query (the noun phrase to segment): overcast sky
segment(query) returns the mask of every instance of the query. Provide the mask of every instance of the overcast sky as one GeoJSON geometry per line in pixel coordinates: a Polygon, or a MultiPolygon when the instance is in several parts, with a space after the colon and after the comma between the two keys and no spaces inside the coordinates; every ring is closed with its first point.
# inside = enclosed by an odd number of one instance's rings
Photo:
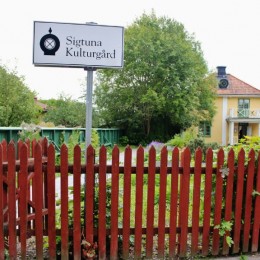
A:
{"type": "Polygon", "coordinates": [[[35,67],[32,62],[33,44],[33,21],[76,23],[96,22],[101,25],[113,25],[126,27],[130,25],[145,12],[149,15],[153,9],[157,16],[165,16],[182,23],[187,31],[195,36],[195,39],[201,43],[204,56],[210,70],[215,71],[217,66],[227,66],[226,71],[260,90],[260,0],[138,0],[97,0],[93,1],[83,0],[51,0],[40,1],[34,0],[7,0],[1,2],[0,25],[0,64],[12,68],[17,67],[18,74],[25,77],[25,82],[29,88],[37,93],[39,99],[57,98],[60,93],[72,96],[72,98],[77,98],[81,95],[85,88],[86,71],[80,68],[69,68],[35,67]]]}

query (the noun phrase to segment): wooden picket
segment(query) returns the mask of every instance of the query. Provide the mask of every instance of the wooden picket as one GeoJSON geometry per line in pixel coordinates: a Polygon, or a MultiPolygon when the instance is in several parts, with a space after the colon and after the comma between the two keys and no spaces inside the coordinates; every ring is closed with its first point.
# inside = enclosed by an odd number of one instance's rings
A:
{"type": "Polygon", "coordinates": [[[241,150],[238,155],[238,166],[237,173],[236,194],[235,202],[234,223],[234,228],[233,243],[234,241],[233,249],[233,253],[238,253],[240,249],[241,230],[242,228],[242,208],[244,188],[244,177],[245,171],[244,167],[245,161],[245,154],[244,150],[241,150]]]}
{"type": "Polygon", "coordinates": [[[207,150],[206,161],[206,170],[205,174],[204,203],[203,221],[202,242],[202,255],[204,256],[208,255],[210,242],[210,219],[211,209],[212,203],[211,205],[212,193],[212,184],[213,166],[212,168],[213,160],[213,153],[212,149],[207,150]]]}
{"type": "Polygon", "coordinates": [[[85,217],[85,238],[88,242],[92,244],[94,241],[94,213],[93,215],[94,209],[94,190],[95,176],[94,169],[95,153],[94,149],[91,145],[87,148],[86,161],[87,163],[86,168],[86,172],[85,170],[86,177],[85,182],[86,180],[85,187],[85,217]]]}
{"type": "Polygon", "coordinates": [[[187,244],[188,226],[189,206],[189,202],[190,182],[190,153],[189,149],[184,150],[183,170],[183,174],[181,179],[180,188],[180,213],[179,217],[180,233],[180,240],[179,238],[180,244],[180,256],[183,257],[186,255],[187,249],[187,244]]]}
{"type": "Polygon", "coordinates": [[[55,194],[55,149],[52,143],[48,148],[48,153],[47,151],[48,156],[47,165],[47,171],[48,173],[46,183],[47,181],[48,193],[48,224],[47,228],[48,232],[49,250],[49,259],[52,260],[56,259],[56,216],[55,212],[56,207],[55,194]]]}
{"type": "Polygon", "coordinates": [[[16,178],[15,169],[16,171],[15,162],[15,146],[13,142],[9,143],[7,149],[8,172],[7,176],[8,186],[7,200],[8,210],[8,229],[9,237],[8,241],[9,245],[9,254],[11,259],[15,259],[17,257],[16,244],[16,178]]]}
{"type": "Polygon", "coordinates": [[[165,239],[165,225],[166,205],[166,198],[167,178],[167,148],[165,147],[161,150],[160,170],[160,174],[159,195],[159,201],[158,222],[158,255],[159,259],[164,257],[165,239]]]}
{"type": "Polygon", "coordinates": [[[142,220],[143,200],[143,175],[144,169],[143,171],[144,163],[144,151],[142,147],[139,147],[137,151],[137,161],[136,168],[137,166],[136,173],[136,193],[135,214],[135,238],[134,242],[135,248],[135,254],[136,258],[141,258],[142,248],[142,220]]]}
{"type": "MultiPolygon", "coordinates": [[[[254,215],[253,229],[252,236],[252,249],[250,249],[254,252],[257,251],[258,247],[259,239],[260,221],[260,210],[255,210],[260,208],[260,196],[256,196],[255,201],[254,210],[255,208],[254,215]]],[[[256,191],[260,191],[260,164],[258,164],[256,180],[256,191]]],[[[260,151],[258,154],[258,162],[260,159],[260,151]]]]}
{"type": "MultiPolygon", "coordinates": [[[[231,150],[228,155],[228,164],[227,166],[229,170],[228,173],[226,184],[226,194],[224,194],[225,196],[225,203],[224,220],[228,222],[232,221],[232,211],[233,193],[234,173],[234,152],[235,151],[231,150]]],[[[225,237],[224,235],[223,250],[223,254],[226,255],[228,254],[229,250],[229,246],[226,241],[226,237],[231,235],[230,232],[226,232],[225,237]]]]}
{"type": "MultiPolygon", "coordinates": [[[[170,221],[169,242],[169,257],[173,258],[176,254],[177,242],[176,236],[177,232],[176,227],[177,229],[178,206],[178,193],[179,177],[179,149],[175,147],[172,153],[172,157],[171,182],[171,192],[170,213],[170,221]]],[[[154,182],[153,185],[154,187],[154,182]]]]}
{"type": "Polygon", "coordinates": [[[251,212],[252,205],[252,201],[253,185],[255,169],[255,154],[254,150],[251,149],[248,156],[248,168],[246,186],[245,202],[244,219],[243,239],[243,243],[242,250],[244,252],[248,252],[249,246],[250,233],[251,225],[251,220],[252,210],[251,212]]]}
{"type": "Polygon", "coordinates": [[[4,213],[1,213],[2,212],[4,212],[4,196],[3,187],[4,189],[3,177],[4,173],[3,168],[3,146],[1,143],[0,145],[0,259],[4,259],[5,250],[4,245],[5,240],[4,237],[4,213]]]}
{"type": "Polygon", "coordinates": [[[69,229],[68,210],[68,159],[68,149],[67,147],[64,143],[61,147],[60,170],[60,187],[61,195],[60,193],[61,203],[61,251],[61,255],[64,256],[64,260],[69,258],[69,232],[68,227],[69,229]]]}
{"type": "Polygon", "coordinates": [[[193,201],[192,223],[192,234],[191,253],[192,255],[196,255],[198,251],[199,233],[199,227],[200,207],[200,201],[201,181],[201,175],[202,155],[202,151],[199,149],[196,153],[195,161],[194,180],[193,201]]]}
{"type": "MultiPolygon", "coordinates": [[[[214,227],[221,224],[221,220],[223,193],[223,179],[222,175],[221,170],[223,170],[224,160],[224,153],[223,149],[220,149],[218,153],[216,180],[215,197],[214,216],[214,227]]],[[[212,253],[212,255],[217,255],[219,254],[220,242],[220,235],[218,229],[214,228],[213,233],[212,253]]]]}
{"type": "Polygon", "coordinates": [[[112,184],[111,193],[111,237],[110,254],[110,258],[111,260],[119,258],[118,257],[118,222],[119,224],[118,217],[119,197],[119,149],[120,148],[116,147],[113,149],[112,156],[112,175],[111,186],[112,184]]]}
{"type": "Polygon", "coordinates": [[[154,225],[154,208],[155,188],[155,182],[156,162],[156,151],[154,147],[151,147],[149,153],[149,158],[148,177],[147,198],[147,209],[146,236],[146,257],[148,258],[152,258],[153,248],[154,225]]]}
{"type": "Polygon", "coordinates": [[[73,173],[73,224],[73,241],[74,259],[81,259],[81,206],[81,149],[79,145],[78,145],[74,147],[74,152],[73,173]]]}
{"type": "Polygon", "coordinates": [[[239,152],[236,160],[232,148],[225,159],[223,148],[217,152],[217,165],[213,165],[213,150],[208,149],[204,163],[202,151],[199,147],[195,153],[194,167],[191,163],[191,154],[189,149],[180,150],[176,147],[170,152],[164,146],[160,152],[160,161],[158,162],[155,148],[151,147],[148,152],[148,165],[145,160],[145,150],[141,145],[136,152],[136,159],[134,163],[132,147],[126,146],[124,153],[124,163],[120,165],[120,153],[117,145],[113,148],[111,161],[108,165],[107,147],[102,146],[97,157],[94,149],[91,145],[87,148],[84,160],[82,158],[83,151],[79,145],[75,146],[73,163],[69,164],[68,157],[68,148],[65,144],[61,146],[60,163],[55,163],[55,149],[53,145],[49,145],[45,139],[38,142],[18,142],[17,149],[13,141],[8,144],[4,140],[0,145],[0,224],[0,259],[4,259],[5,243],[10,259],[17,258],[17,241],[19,241],[21,258],[25,259],[26,255],[28,237],[35,237],[36,244],[35,255],[37,259],[43,259],[44,236],[49,236],[48,259],[57,259],[57,236],[61,236],[61,257],[66,260],[73,254],[74,259],[83,259],[86,252],[82,250],[82,241],[98,244],[97,254],[99,259],[117,259],[140,258],[144,255],[148,258],[163,258],[186,257],[189,251],[189,256],[231,255],[240,253],[259,252],[260,206],[260,168],[258,164],[260,154],[256,155],[253,149],[249,152],[247,159],[243,149],[239,152]],[[221,237],[217,227],[224,221],[233,222],[232,230],[221,237]],[[56,199],[57,185],[55,181],[57,172],[60,176],[60,209],[56,199]],[[69,177],[73,179],[73,194],[69,194],[69,177]],[[226,241],[226,237],[231,237],[234,243],[231,248],[226,241]],[[84,211],[81,205],[82,191],[84,194],[84,211]],[[60,222],[56,217],[60,211],[60,222]],[[112,194],[108,194],[109,185],[112,194]]]}
{"type": "Polygon", "coordinates": [[[27,151],[28,149],[26,144],[23,144],[20,148],[19,153],[20,151],[20,156],[19,156],[21,164],[20,163],[19,182],[20,191],[19,194],[19,200],[18,207],[20,220],[19,227],[20,232],[21,250],[21,258],[25,260],[26,254],[26,250],[27,230],[27,196],[28,186],[27,182],[28,170],[28,155],[27,151]]]}
{"type": "Polygon", "coordinates": [[[131,172],[132,153],[132,149],[128,146],[125,150],[124,171],[124,187],[123,192],[124,190],[123,197],[123,236],[122,234],[123,243],[122,248],[123,246],[123,257],[124,259],[128,258],[129,254],[129,249],[130,243],[129,245],[130,235],[130,221],[131,191],[131,172]]]}
{"type": "Polygon", "coordinates": [[[106,171],[107,173],[106,164],[106,150],[105,146],[102,146],[100,150],[100,161],[98,184],[99,182],[99,191],[98,196],[99,200],[98,209],[98,233],[99,249],[98,247],[99,253],[99,259],[106,259],[106,171]]]}

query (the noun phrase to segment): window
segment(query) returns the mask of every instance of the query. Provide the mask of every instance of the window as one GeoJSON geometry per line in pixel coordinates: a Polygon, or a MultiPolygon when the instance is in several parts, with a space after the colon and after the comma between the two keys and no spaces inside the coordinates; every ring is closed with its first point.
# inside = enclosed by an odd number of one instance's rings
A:
{"type": "Polygon", "coordinates": [[[200,122],[199,128],[200,132],[203,136],[209,136],[207,137],[211,136],[211,124],[208,122],[200,122]]]}
{"type": "Polygon", "coordinates": [[[250,104],[250,100],[248,99],[238,99],[238,117],[248,117],[249,115],[250,104]]]}

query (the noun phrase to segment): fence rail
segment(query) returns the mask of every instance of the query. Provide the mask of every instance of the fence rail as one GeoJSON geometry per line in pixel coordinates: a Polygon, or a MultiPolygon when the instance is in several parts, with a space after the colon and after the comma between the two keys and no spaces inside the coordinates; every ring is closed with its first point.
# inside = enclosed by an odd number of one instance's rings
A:
{"type": "Polygon", "coordinates": [[[44,139],[41,143],[33,142],[32,145],[19,142],[19,153],[16,159],[15,144],[3,141],[0,146],[0,207],[0,259],[4,259],[5,246],[11,260],[17,257],[17,240],[21,246],[21,257],[25,260],[28,237],[33,236],[36,242],[35,254],[37,259],[43,259],[44,236],[48,237],[48,259],[56,259],[59,244],[61,257],[68,259],[71,251],[75,259],[87,258],[81,241],[98,244],[97,253],[99,259],[106,259],[106,255],[112,259],[136,257],[159,258],[195,256],[226,255],[259,251],[260,207],[260,177],[259,156],[252,149],[247,156],[242,148],[236,159],[232,149],[226,159],[222,149],[218,150],[216,166],[213,160],[213,151],[209,149],[204,160],[202,151],[198,148],[195,154],[195,164],[191,165],[191,155],[189,149],[185,149],[181,155],[178,148],[168,151],[165,146],[160,152],[160,162],[153,146],[148,152],[141,146],[136,150],[136,158],[131,147],[126,147],[123,162],[120,162],[120,152],[118,146],[114,147],[110,159],[105,146],[101,147],[97,156],[92,146],[88,147],[84,156],[79,146],[75,146],[73,162],[69,162],[69,153],[67,145],[62,145],[59,164],[55,157],[55,148],[44,139]],[[221,236],[218,226],[224,223],[232,223],[232,229],[221,236]],[[234,243],[229,247],[227,238],[234,243]],[[73,185],[73,192],[68,188],[73,185]],[[82,197],[85,203],[82,207],[82,197]]]}

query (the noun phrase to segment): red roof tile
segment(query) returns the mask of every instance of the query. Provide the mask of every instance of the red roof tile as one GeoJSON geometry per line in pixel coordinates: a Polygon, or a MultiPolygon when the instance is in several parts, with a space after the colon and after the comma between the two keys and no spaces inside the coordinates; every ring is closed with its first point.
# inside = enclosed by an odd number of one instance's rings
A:
{"type": "Polygon", "coordinates": [[[217,93],[219,95],[259,95],[260,98],[260,90],[252,86],[237,78],[230,74],[227,74],[227,78],[229,82],[229,84],[227,88],[226,89],[222,89],[218,88],[217,93]]]}
{"type": "Polygon", "coordinates": [[[45,113],[48,109],[48,106],[47,105],[42,103],[37,100],[37,97],[34,97],[35,104],[36,104],[42,108],[45,113]]]}

